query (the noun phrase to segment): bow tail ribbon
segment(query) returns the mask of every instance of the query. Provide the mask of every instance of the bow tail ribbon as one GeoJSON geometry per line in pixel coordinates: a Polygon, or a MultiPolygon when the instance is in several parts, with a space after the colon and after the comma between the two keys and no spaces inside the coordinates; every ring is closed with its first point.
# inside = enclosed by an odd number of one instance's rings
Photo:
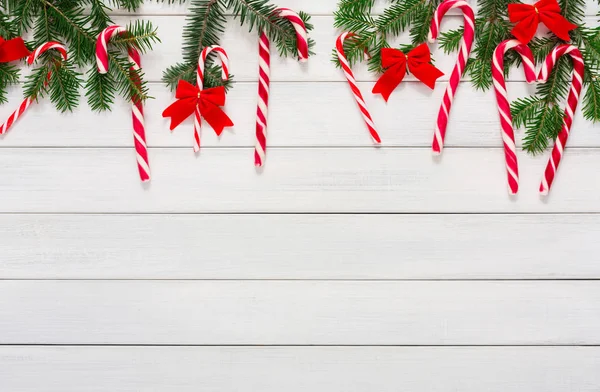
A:
{"type": "Polygon", "coordinates": [[[386,102],[387,102],[391,94],[404,78],[406,73],[406,69],[405,60],[387,69],[384,73],[378,80],[374,86],[372,90],[372,94],[381,94],[386,102]]]}
{"type": "Polygon", "coordinates": [[[5,63],[18,60],[27,57],[30,53],[25,44],[22,38],[18,37],[10,40],[6,40],[0,37],[0,63],[5,63]]]}
{"type": "Polygon", "coordinates": [[[434,89],[436,80],[445,74],[431,64],[427,62],[428,63],[419,63],[412,65],[410,63],[410,58],[409,61],[409,69],[412,74],[419,80],[429,87],[429,88],[434,89]]]}
{"type": "Polygon", "coordinates": [[[193,114],[196,108],[198,107],[202,116],[206,121],[215,131],[219,135],[223,132],[224,128],[235,125],[220,107],[224,105],[226,99],[225,90],[222,86],[204,90],[200,90],[186,81],[180,80],[176,92],[177,101],[164,110],[162,116],[171,118],[170,130],[173,130],[186,119],[193,114]]]}
{"type": "Polygon", "coordinates": [[[559,13],[553,14],[550,16],[545,13],[540,13],[540,19],[548,28],[551,31],[558,37],[562,40],[567,41],[571,40],[568,32],[578,27],[577,25],[573,24],[561,15],[559,13]]]}
{"type": "Polygon", "coordinates": [[[234,125],[232,121],[222,109],[216,104],[207,99],[201,99],[199,102],[199,106],[200,112],[202,116],[210,126],[211,126],[219,137],[222,133],[224,128],[233,126],[234,125]]]}

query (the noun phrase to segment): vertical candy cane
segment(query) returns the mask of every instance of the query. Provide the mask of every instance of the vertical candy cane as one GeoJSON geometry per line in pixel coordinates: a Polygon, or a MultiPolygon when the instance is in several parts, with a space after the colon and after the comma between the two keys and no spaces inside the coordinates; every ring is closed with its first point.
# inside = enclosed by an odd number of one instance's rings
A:
{"type": "Polygon", "coordinates": [[[514,39],[502,41],[496,48],[493,54],[492,63],[492,76],[494,85],[502,131],[502,138],[504,146],[509,189],[509,194],[517,194],[519,185],[519,173],[512,119],[504,75],[504,55],[508,50],[513,49],[521,56],[525,75],[528,83],[532,83],[536,81],[536,71],[533,56],[529,47],[514,39]]]}
{"type": "Polygon", "coordinates": [[[368,110],[362,94],[361,93],[358,87],[353,73],[346,58],[343,45],[346,38],[354,36],[354,34],[346,31],[339,36],[336,42],[336,52],[346,78],[350,86],[356,102],[360,110],[364,120],[374,142],[380,144],[381,140],[376,130],[371,116],[368,110]]]}
{"type": "MultiPolygon", "coordinates": [[[[227,53],[221,46],[213,45],[203,49],[199,58],[197,70],[197,86],[200,91],[203,91],[205,63],[209,54],[214,51],[220,58],[222,66],[222,80],[225,81],[229,79],[229,59],[227,53]]],[[[202,123],[200,109],[197,104],[194,114],[194,152],[199,152],[200,148],[200,133],[202,123]]]]}
{"type": "MultiPolygon", "coordinates": [[[[39,57],[41,55],[47,51],[53,49],[57,50],[65,62],[67,59],[67,52],[65,46],[57,42],[51,41],[41,45],[32,53],[28,56],[27,61],[29,65],[32,65],[39,57]]],[[[25,98],[19,106],[17,110],[10,115],[4,124],[0,125],[0,134],[5,134],[24,113],[36,98],[35,96],[25,98]]],[[[47,75],[46,86],[51,76],[51,72],[47,75]]]]}
{"type": "MultiPolygon", "coordinates": [[[[266,152],[267,120],[270,78],[270,42],[268,37],[265,32],[261,32],[259,39],[259,72],[258,97],[256,127],[255,165],[260,167],[264,164],[266,152]]],[[[296,32],[298,54],[300,63],[307,61],[309,55],[307,30],[304,23],[298,14],[287,8],[280,8],[278,11],[281,16],[291,22],[296,32]]]]}
{"type": "MultiPolygon", "coordinates": [[[[141,181],[145,182],[150,180],[150,171],[146,139],[144,119],[144,110],[142,100],[135,94],[132,99],[132,122],[135,148],[139,174],[141,181]]],[[[96,50],[97,69],[99,73],[104,74],[108,72],[109,63],[108,54],[108,42],[115,36],[126,32],[125,28],[118,26],[110,26],[101,32],[97,39],[96,50]]],[[[141,68],[141,59],[139,51],[136,48],[129,46],[128,51],[129,60],[132,64],[130,70],[130,76],[137,87],[142,85],[139,79],[137,73],[141,68]]]]}
{"type": "Polygon", "coordinates": [[[557,137],[542,180],[539,190],[542,195],[547,195],[550,190],[567,143],[570,131],[582,88],[584,73],[584,65],[582,55],[577,47],[565,44],[555,47],[547,57],[541,68],[538,79],[541,82],[546,82],[552,69],[560,57],[567,54],[572,58],[573,64],[573,74],[571,87],[568,94],[563,123],[561,130],[557,137]]]}
{"type": "Polygon", "coordinates": [[[431,24],[429,34],[429,42],[434,43],[439,34],[441,18],[451,9],[458,8],[462,10],[464,17],[464,33],[459,52],[457,62],[450,77],[449,84],[444,95],[437,119],[432,147],[434,154],[441,154],[443,148],[445,135],[452,103],[470,53],[474,38],[474,14],[472,9],[466,1],[462,0],[446,0],[438,6],[431,24]]]}

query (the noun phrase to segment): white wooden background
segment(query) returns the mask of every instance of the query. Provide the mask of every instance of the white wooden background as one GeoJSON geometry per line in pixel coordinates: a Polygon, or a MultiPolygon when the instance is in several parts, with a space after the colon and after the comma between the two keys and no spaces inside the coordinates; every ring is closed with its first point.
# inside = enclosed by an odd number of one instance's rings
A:
{"type": "MultiPolygon", "coordinates": [[[[160,82],[161,71],[178,60],[186,7],[148,4],[140,15],[156,23],[163,42],[142,60],[154,99],[146,107],[153,182],[142,187],[137,179],[127,103],[120,101],[111,114],[94,114],[84,105],[71,115],[58,115],[47,101],[35,106],[0,143],[0,388],[1,392],[265,391],[561,392],[600,391],[600,263],[598,259],[600,228],[600,131],[579,115],[551,197],[542,200],[536,192],[548,154],[533,158],[520,151],[521,194],[508,198],[498,120],[492,92],[477,92],[465,81],[454,103],[444,156],[438,162],[429,153],[435,117],[445,84],[441,81],[433,93],[410,79],[399,87],[388,104],[368,93],[374,77],[357,68],[357,73],[383,140],[383,147],[374,149],[341,73],[329,61],[336,34],[332,26],[335,0],[280,0],[280,5],[312,12],[317,53],[305,67],[292,60],[274,59],[267,167],[258,174],[253,165],[254,120],[257,70],[257,37],[231,21],[222,44],[229,51],[237,83],[228,98],[227,111],[237,125],[219,139],[207,128],[202,137],[204,148],[198,158],[191,151],[192,124],[188,122],[171,134],[160,113],[174,98],[160,82]]],[[[512,74],[508,89],[512,99],[532,92],[519,71],[512,74]]],[[[435,49],[436,65],[449,74],[455,59],[435,49]]],[[[11,91],[11,104],[0,107],[0,118],[6,117],[22,95],[18,88],[11,91]]],[[[444,29],[461,24],[460,16],[447,19],[444,29]]],[[[589,5],[589,23],[595,23],[597,6],[589,5]]],[[[138,17],[118,14],[118,23],[138,17]]]]}

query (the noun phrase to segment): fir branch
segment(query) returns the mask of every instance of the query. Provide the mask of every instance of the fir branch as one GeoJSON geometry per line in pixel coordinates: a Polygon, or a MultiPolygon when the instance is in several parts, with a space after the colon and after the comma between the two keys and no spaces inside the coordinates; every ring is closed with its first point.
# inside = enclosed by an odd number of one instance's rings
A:
{"type": "Polygon", "coordinates": [[[587,89],[584,95],[583,100],[583,106],[582,111],[586,119],[596,122],[600,121],[600,81],[597,75],[593,75],[587,84],[587,89]]]}

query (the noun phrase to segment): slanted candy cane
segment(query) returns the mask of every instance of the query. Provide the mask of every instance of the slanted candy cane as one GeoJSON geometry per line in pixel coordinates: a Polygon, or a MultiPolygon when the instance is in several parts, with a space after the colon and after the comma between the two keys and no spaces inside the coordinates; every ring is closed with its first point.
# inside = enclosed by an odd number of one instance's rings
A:
{"type": "Polygon", "coordinates": [[[502,41],[496,48],[493,54],[492,63],[492,75],[502,130],[502,138],[504,146],[509,189],[509,194],[517,194],[519,185],[519,174],[513,126],[509,100],[507,94],[504,73],[504,55],[508,50],[513,49],[521,56],[525,75],[527,82],[531,83],[535,82],[537,77],[533,56],[529,47],[514,39],[502,41]]]}
{"type": "MultiPolygon", "coordinates": [[[[67,51],[64,45],[57,42],[51,41],[41,45],[32,53],[31,53],[27,59],[28,64],[31,65],[38,59],[38,57],[47,51],[52,49],[57,50],[65,62],[67,59],[67,51]]],[[[16,111],[13,112],[8,118],[4,124],[0,125],[0,134],[5,134],[24,113],[36,98],[35,95],[24,99],[16,111]]],[[[48,73],[46,83],[46,85],[51,77],[51,73],[48,73]]]]}
{"type": "Polygon", "coordinates": [[[336,52],[346,78],[350,86],[356,102],[359,108],[363,118],[374,142],[380,144],[381,140],[375,128],[374,123],[365,103],[363,96],[358,87],[353,73],[346,58],[344,50],[344,42],[346,39],[355,35],[349,32],[344,32],[337,38],[336,45],[336,52]]]}
{"type": "Polygon", "coordinates": [[[472,9],[466,1],[462,0],[446,0],[440,4],[434,14],[434,17],[431,23],[428,40],[432,43],[437,39],[440,28],[440,23],[443,17],[450,9],[459,8],[462,10],[464,17],[464,32],[463,39],[460,46],[457,62],[450,77],[449,84],[444,95],[437,119],[432,147],[434,154],[441,154],[443,148],[445,135],[452,103],[470,53],[474,38],[474,14],[472,9]]]}
{"type": "MultiPolygon", "coordinates": [[[[267,118],[270,80],[270,42],[268,37],[265,32],[262,32],[259,38],[259,73],[258,96],[256,127],[255,166],[261,166],[264,164],[266,152],[266,143],[268,116],[267,118]]],[[[296,32],[297,46],[300,63],[307,61],[309,56],[307,31],[304,23],[298,14],[287,8],[280,8],[278,11],[281,16],[290,21],[296,32]]]]}
{"type": "MultiPolygon", "coordinates": [[[[205,63],[207,58],[211,52],[215,52],[221,60],[222,68],[222,80],[225,81],[229,79],[229,59],[227,53],[221,46],[214,45],[204,48],[200,55],[197,70],[197,87],[200,92],[204,89],[204,77],[205,63]]],[[[197,152],[200,150],[200,133],[202,125],[200,106],[197,105],[194,112],[194,151],[197,152]]]]}
{"type": "Polygon", "coordinates": [[[573,74],[571,87],[567,99],[562,128],[557,137],[542,180],[539,190],[542,195],[547,195],[552,185],[554,179],[564,151],[570,131],[582,88],[582,84],[584,75],[584,65],[582,55],[578,48],[572,45],[565,44],[555,47],[547,57],[541,68],[538,78],[539,82],[546,82],[551,71],[559,58],[564,55],[568,54],[572,58],[573,64],[573,74]]]}
{"type": "MultiPolygon", "coordinates": [[[[132,99],[132,119],[134,142],[137,160],[139,174],[141,181],[145,182],[150,180],[150,171],[146,139],[144,119],[144,110],[142,100],[135,94],[132,99]]],[[[96,51],[97,69],[100,74],[107,74],[109,65],[108,56],[108,42],[115,36],[126,32],[126,28],[119,26],[110,26],[101,32],[97,38],[96,51]]],[[[141,59],[139,51],[135,48],[130,46],[128,50],[129,61],[131,62],[130,75],[133,81],[138,86],[142,86],[137,73],[141,68],[141,59]]]]}

